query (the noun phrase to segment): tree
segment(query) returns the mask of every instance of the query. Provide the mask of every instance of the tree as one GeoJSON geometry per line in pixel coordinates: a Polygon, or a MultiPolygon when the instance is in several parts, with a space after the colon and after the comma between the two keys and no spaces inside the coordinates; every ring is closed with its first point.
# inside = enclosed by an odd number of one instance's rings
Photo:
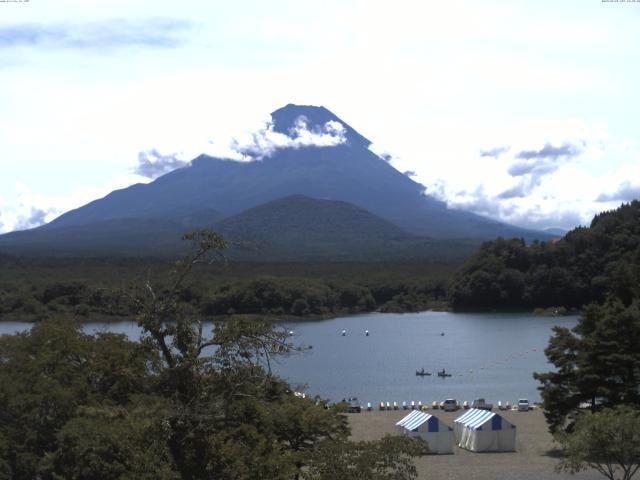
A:
{"type": "Polygon", "coordinates": [[[226,247],[224,239],[213,232],[204,231],[184,235],[195,246],[194,250],[177,264],[168,284],[157,286],[148,279],[142,287],[129,290],[127,295],[138,312],[138,322],[145,333],[143,342],[156,348],[163,359],[157,392],[171,403],[171,408],[164,420],[167,426],[166,437],[171,457],[182,479],[228,478],[241,479],[287,479],[299,474],[320,441],[339,438],[346,441],[348,430],[345,419],[339,409],[325,409],[323,404],[294,396],[288,384],[271,373],[271,362],[274,357],[286,355],[295,350],[285,330],[274,328],[273,324],[240,316],[231,316],[215,323],[212,334],[206,335],[199,313],[181,301],[181,293],[192,270],[201,264],[206,264],[221,258],[220,251],[226,247]]]}
{"type": "Polygon", "coordinates": [[[8,477],[17,480],[38,478],[44,461],[48,455],[61,449],[59,433],[72,424],[86,407],[106,405],[115,409],[129,405],[135,397],[139,403],[147,404],[157,357],[143,346],[127,340],[123,335],[103,334],[92,336],[83,334],[75,323],[66,318],[56,318],[36,323],[30,331],[0,338],[0,472],[9,471],[8,477]]]}
{"type": "Polygon", "coordinates": [[[553,372],[535,373],[534,377],[541,382],[540,388],[546,418],[552,432],[571,427],[581,404],[587,403],[593,412],[602,407],[612,407],[619,404],[640,406],[640,329],[640,301],[634,301],[628,306],[616,299],[611,299],[603,305],[592,305],[586,308],[577,325],[571,330],[555,327],[554,334],[545,350],[548,360],[557,368],[553,372]]]}
{"type": "Polygon", "coordinates": [[[316,451],[308,471],[302,476],[306,480],[410,480],[417,478],[417,470],[411,458],[428,453],[427,443],[421,438],[400,436],[387,436],[378,441],[371,441],[351,442],[331,440],[323,442],[316,451]]]}
{"type": "Polygon", "coordinates": [[[589,468],[594,469],[610,480],[629,480],[634,477],[640,467],[640,411],[626,407],[618,407],[614,409],[605,409],[600,412],[583,414],[577,421],[573,432],[558,435],[564,458],[556,469],[575,473],[589,468]]]}
{"type": "Polygon", "coordinates": [[[58,449],[45,455],[39,469],[40,478],[68,478],[76,480],[91,480],[95,479],[108,480],[173,480],[178,478],[172,464],[166,445],[162,440],[163,435],[161,423],[156,422],[157,415],[152,411],[159,406],[146,399],[144,403],[132,408],[101,406],[97,407],[84,407],[56,433],[58,449]]]}
{"type": "Polygon", "coordinates": [[[484,243],[476,253],[466,261],[454,276],[449,287],[449,299],[453,309],[551,307],[581,308],[591,302],[604,302],[608,295],[614,295],[627,305],[640,294],[640,202],[636,200],[615,210],[596,215],[589,228],[578,227],[560,239],[548,243],[535,241],[526,246],[524,241],[499,239],[484,243]],[[520,282],[524,277],[524,292],[520,282]]]}

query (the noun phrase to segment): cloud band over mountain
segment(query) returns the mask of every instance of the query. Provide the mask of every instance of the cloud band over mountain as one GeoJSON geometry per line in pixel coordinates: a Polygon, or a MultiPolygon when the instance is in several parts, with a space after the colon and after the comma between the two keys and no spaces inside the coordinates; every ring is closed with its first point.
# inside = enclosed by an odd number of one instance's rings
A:
{"type": "MultiPolygon", "coordinates": [[[[304,116],[299,116],[286,134],[275,131],[272,123],[266,122],[256,130],[232,138],[225,142],[219,142],[211,141],[204,153],[215,157],[239,161],[258,161],[271,156],[279,149],[291,148],[296,149],[307,147],[332,147],[346,143],[346,129],[339,121],[328,121],[321,125],[310,126],[308,119],[304,116]]],[[[155,148],[138,153],[138,165],[133,169],[134,173],[150,179],[154,179],[171,171],[189,165],[190,161],[180,159],[178,153],[164,154],[155,148]]]]}
{"type": "Polygon", "coordinates": [[[243,138],[234,138],[231,143],[231,150],[241,155],[241,160],[259,160],[272,155],[276,150],[284,148],[323,147],[333,147],[346,142],[345,127],[338,121],[328,121],[322,125],[310,126],[308,119],[304,116],[299,116],[286,134],[276,131],[272,123],[265,124],[263,128],[251,133],[243,138]]]}
{"type": "Polygon", "coordinates": [[[25,230],[37,227],[47,223],[47,216],[51,213],[55,211],[54,209],[44,209],[33,207],[32,206],[29,215],[22,215],[17,218],[17,221],[14,226],[14,230],[25,230]]]}
{"type": "Polygon", "coordinates": [[[138,155],[138,164],[134,171],[137,174],[147,178],[154,179],[175,169],[187,166],[190,162],[176,158],[177,154],[163,155],[156,149],[151,149],[151,150],[140,152],[138,155]]]}

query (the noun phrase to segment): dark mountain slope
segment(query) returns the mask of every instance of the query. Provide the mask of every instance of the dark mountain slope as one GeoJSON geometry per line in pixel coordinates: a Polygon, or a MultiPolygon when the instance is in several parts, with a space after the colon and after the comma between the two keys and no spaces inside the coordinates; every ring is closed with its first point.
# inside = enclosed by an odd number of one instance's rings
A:
{"type": "Polygon", "coordinates": [[[134,218],[130,219],[112,219],[99,221],[85,225],[75,225],[57,228],[42,228],[31,230],[14,232],[0,236],[0,251],[8,253],[21,254],[56,255],[105,255],[116,254],[120,255],[173,256],[185,248],[180,239],[182,234],[191,228],[180,222],[154,219],[134,218]]]}
{"type": "Polygon", "coordinates": [[[467,212],[448,209],[444,203],[424,194],[424,187],[399,172],[367,148],[370,142],[323,107],[297,106],[290,105],[273,112],[274,130],[286,133],[293,129],[296,120],[304,115],[311,130],[318,130],[329,121],[339,121],[346,129],[346,143],[332,147],[279,148],[269,157],[250,162],[243,162],[214,158],[203,155],[194,160],[190,166],[176,170],[157,179],[149,184],[139,184],[113,192],[104,198],[67,213],[52,222],[51,227],[78,225],[114,218],[162,218],[180,221],[183,216],[196,209],[209,208],[230,215],[274,199],[294,194],[301,194],[321,199],[330,199],[350,202],[386,219],[412,233],[439,238],[469,238],[488,239],[498,237],[551,238],[548,234],[517,228],[467,212]]]}
{"type": "MultiPolygon", "coordinates": [[[[169,173],[148,184],[136,184],[64,214],[47,225],[21,234],[0,237],[0,246],[16,247],[15,239],[19,237],[21,243],[34,245],[47,237],[41,232],[55,229],[59,236],[62,228],[78,227],[66,234],[73,241],[66,246],[77,245],[81,237],[87,241],[85,248],[98,243],[106,245],[104,225],[118,225],[108,236],[114,243],[114,254],[127,243],[127,224],[133,233],[139,230],[141,218],[154,227],[154,235],[161,235],[163,230],[173,232],[176,224],[191,228],[210,225],[216,221],[276,199],[299,194],[314,198],[347,202],[370,212],[412,234],[441,239],[492,239],[497,237],[550,238],[548,234],[517,228],[467,212],[448,209],[444,203],[424,194],[424,187],[399,172],[367,148],[371,142],[323,107],[289,105],[272,113],[273,130],[294,137],[301,117],[311,132],[326,132],[327,122],[341,122],[344,132],[344,143],[330,147],[315,146],[278,148],[268,156],[255,155],[255,161],[241,162],[201,155],[188,166],[169,173]],[[120,231],[123,238],[115,238],[120,231]]],[[[171,243],[171,239],[157,239],[158,244],[171,243]]]]}
{"type": "MultiPolygon", "coordinates": [[[[269,202],[234,215],[216,223],[210,222],[205,225],[222,233],[231,241],[231,247],[225,254],[236,260],[265,261],[338,261],[343,260],[374,261],[382,259],[408,260],[436,258],[440,261],[461,261],[473,252],[475,244],[468,242],[425,239],[405,232],[393,224],[349,203],[337,201],[312,199],[299,194],[269,202]]],[[[184,223],[153,219],[111,219],[86,225],[41,229],[23,232],[16,232],[0,237],[0,251],[14,253],[72,255],[108,255],[114,252],[125,255],[176,256],[184,253],[185,244],[180,241],[181,234],[190,228],[184,223]]]]}
{"type": "Polygon", "coordinates": [[[389,222],[378,217],[363,209],[342,201],[320,200],[300,195],[294,195],[266,203],[225,219],[214,225],[215,229],[223,233],[234,245],[230,255],[246,259],[258,260],[263,258],[286,260],[378,260],[382,258],[404,260],[413,258],[428,259],[438,258],[443,261],[459,261],[469,255],[475,246],[471,243],[425,239],[408,233],[389,222]]]}
{"type": "Polygon", "coordinates": [[[376,239],[409,239],[414,237],[393,224],[378,217],[365,210],[345,202],[315,199],[301,195],[294,195],[266,203],[225,219],[216,224],[215,228],[230,237],[241,238],[255,238],[271,242],[305,242],[310,240],[316,242],[332,242],[348,240],[364,243],[376,239]]]}

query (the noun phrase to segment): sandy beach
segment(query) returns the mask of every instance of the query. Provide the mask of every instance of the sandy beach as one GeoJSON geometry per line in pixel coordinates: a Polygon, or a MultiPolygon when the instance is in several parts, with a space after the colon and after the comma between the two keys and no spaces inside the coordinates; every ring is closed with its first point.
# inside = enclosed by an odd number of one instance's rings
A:
{"type": "MultiPolygon", "coordinates": [[[[507,411],[496,411],[517,427],[516,452],[502,453],[474,453],[455,447],[453,455],[429,455],[416,460],[419,475],[418,479],[442,480],[462,479],[467,480],[503,480],[518,479],[523,480],[546,479],[562,480],[566,479],[587,480],[604,478],[593,470],[574,475],[554,472],[554,467],[559,462],[553,451],[557,447],[548,431],[542,411],[536,409],[527,412],[507,411]]],[[[381,438],[385,434],[397,434],[395,423],[409,413],[409,411],[381,411],[375,410],[370,412],[348,414],[353,440],[372,440],[381,438]]],[[[464,410],[456,412],[445,412],[438,410],[428,410],[452,427],[455,418],[462,414],[464,410]]]]}

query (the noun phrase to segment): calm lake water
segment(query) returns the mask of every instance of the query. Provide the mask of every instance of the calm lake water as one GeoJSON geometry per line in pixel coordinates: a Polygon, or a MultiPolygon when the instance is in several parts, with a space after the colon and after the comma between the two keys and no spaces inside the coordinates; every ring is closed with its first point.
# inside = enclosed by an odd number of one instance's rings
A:
{"type": "MultiPolygon", "coordinates": [[[[273,367],[277,373],[286,378],[295,386],[306,384],[306,392],[334,400],[356,396],[363,402],[398,401],[420,400],[427,402],[452,397],[461,401],[481,397],[495,403],[499,400],[514,403],[519,398],[527,398],[531,401],[539,400],[538,385],[532,376],[534,371],[542,372],[551,369],[543,353],[554,325],[573,327],[578,317],[539,317],[526,314],[469,314],[441,312],[422,312],[410,314],[391,314],[373,313],[319,321],[291,322],[281,323],[285,328],[294,332],[293,340],[298,344],[313,347],[309,350],[282,360],[273,367]],[[434,375],[423,377],[415,376],[415,370],[423,367],[434,375]],[[436,377],[436,371],[444,368],[453,375],[447,378],[436,377]]],[[[135,322],[121,321],[108,323],[85,323],[85,331],[91,333],[102,330],[124,333],[134,340],[140,336],[135,322]]],[[[30,328],[30,324],[19,322],[0,322],[0,333],[11,333],[30,328]]]]}

